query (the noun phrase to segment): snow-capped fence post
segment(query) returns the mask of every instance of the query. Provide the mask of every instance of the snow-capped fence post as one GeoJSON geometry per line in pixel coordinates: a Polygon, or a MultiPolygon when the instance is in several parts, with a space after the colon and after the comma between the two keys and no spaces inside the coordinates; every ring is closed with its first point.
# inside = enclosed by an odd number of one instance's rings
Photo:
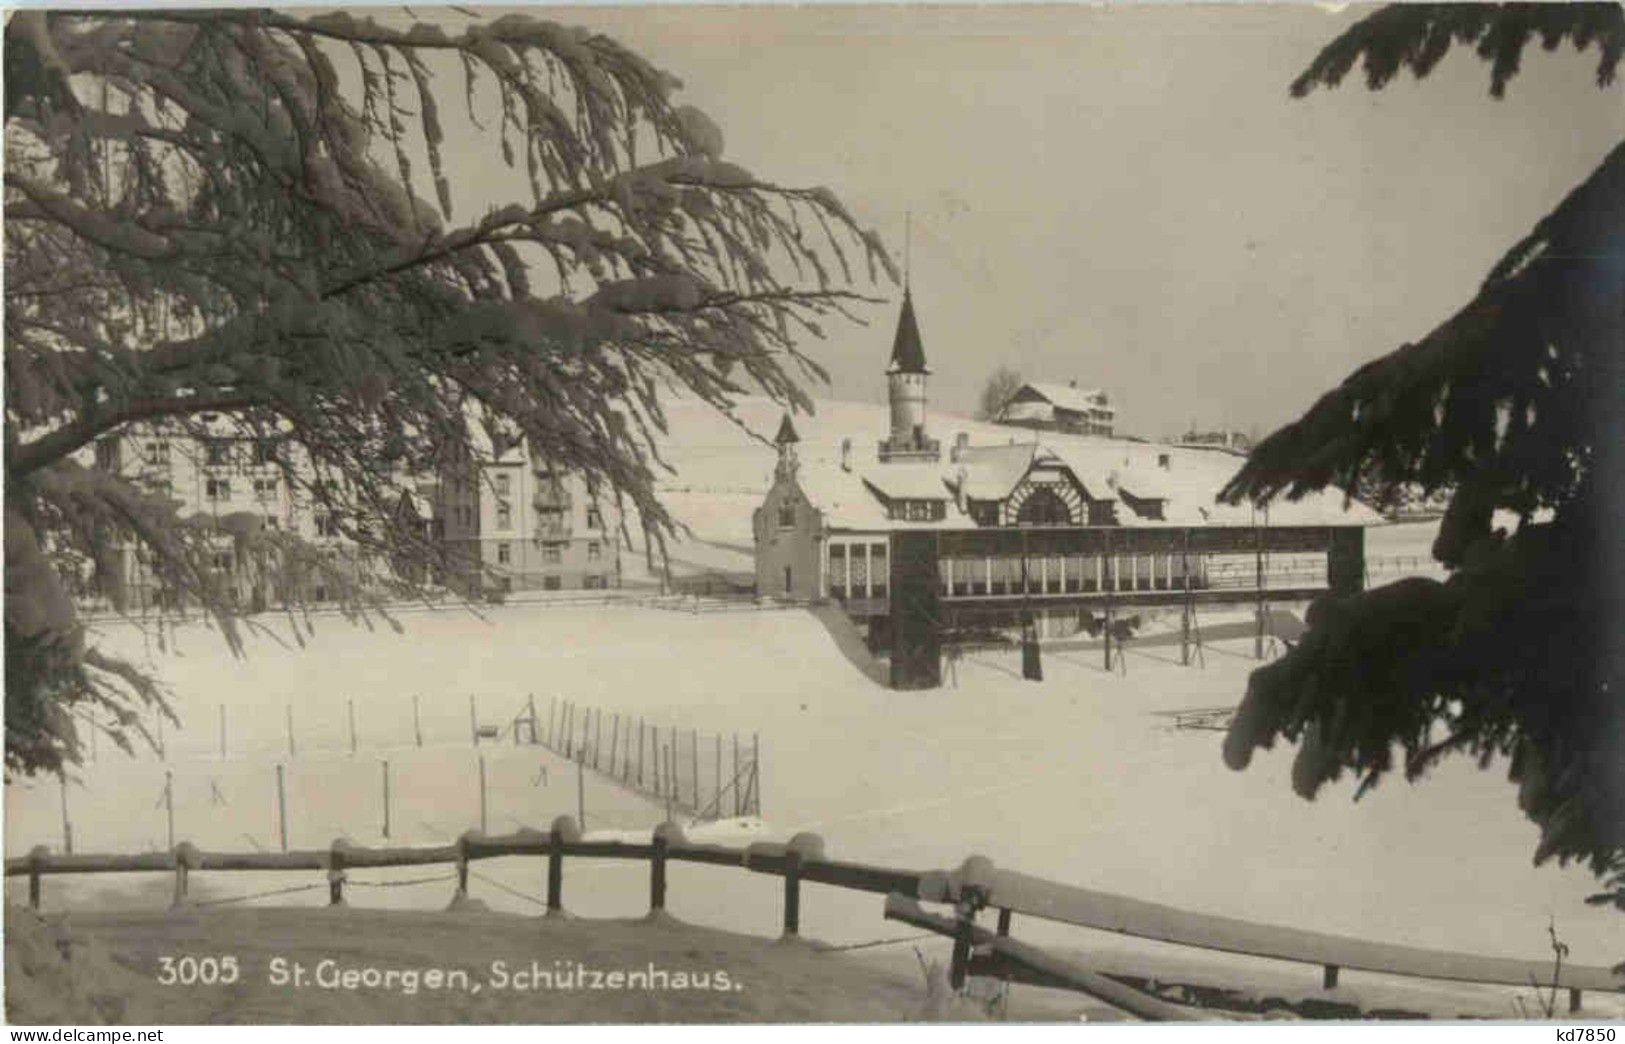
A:
{"type": "Polygon", "coordinates": [[[806,860],[823,858],[823,840],[818,834],[804,832],[793,836],[786,846],[784,867],[785,889],[783,917],[783,936],[792,938],[799,936],[802,864],[806,860]]]}
{"type": "Polygon", "coordinates": [[[344,906],[343,887],[346,879],[345,864],[345,850],[349,845],[342,837],[331,842],[328,855],[329,906],[344,906]]]}
{"type": "Polygon", "coordinates": [[[667,890],[667,858],[669,847],[674,838],[681,844],[683,837],[681,829],[676,823],[669,820],[656,827],[652,841],[650,892],[651,914],[664,913],[667,890]]]}
{"type": "Polygon", "coordinates": [[[29,905],[31,909],[39,910],[41,905],[41,887],[43,866],[49,855],[49,848],[44,845],[37,845],[30,850],[28,857],[28,885],[29,905]]]}
{"type": "Polygon", "coordinates": [[[567,816],[559,816],[553,822],[550,829],[547,881],[547,916],[563,916],[562,895],[562,886],[564,846],[579,841],[581,832],[576,821],[567,816]]]}
{"type": "Polygon", "coordinates": [[[172,902],[172,907],[180,907],[186,904],[188,899],[189,877],[190,870],[201,865],[201,860],[198,850],[189,842],[183,842],[173,848],[174,864],[174,888],[172,902]]]}
{"type": "Polygon", "coordinates": [[[455,846],[455,859],[456,891],[452,903],[454,908],[467,901],[468,895],[469,861],[468,846],[469,831],[458,836],[455,846]]]}

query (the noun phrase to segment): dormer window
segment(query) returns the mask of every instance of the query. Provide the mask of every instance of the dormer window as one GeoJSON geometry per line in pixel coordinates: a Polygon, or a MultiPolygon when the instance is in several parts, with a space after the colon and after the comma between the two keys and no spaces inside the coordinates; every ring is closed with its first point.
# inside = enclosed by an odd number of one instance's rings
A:
{"type": "Polygon", "coordinates": [[[796,524],[795,503],[786,501],[777,508],[778,527],[782,529],[793,528],[796,524]]]}

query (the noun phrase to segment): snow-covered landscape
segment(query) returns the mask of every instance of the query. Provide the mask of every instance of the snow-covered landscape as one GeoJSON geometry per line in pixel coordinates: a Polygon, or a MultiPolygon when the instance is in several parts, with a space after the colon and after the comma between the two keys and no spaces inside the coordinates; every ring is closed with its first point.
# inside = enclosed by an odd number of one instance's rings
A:
{"type": "MultiPolygon", "coordinates": [[[[173,773],[174,836],[213,850],[277,849],[276,765],[286,770],[289,847],[382,843],[381,760],[392,763],[392,843],[442,843],[479,824],[479,758],[486,760],[490,831],[545,826],[584,803],[590,831],[648,832],[666,811],[588,771],[581,795],[573,765],[504,734],[475,748],[470,735],[470,697],[482,724],[505,725],[534,698],[544,718],[554,698],[684,729],[761,735],[762,820],[725,820],[696,828],[695,836],[734,843],[818,831],[832,856],[910,868],[950,868],[977,852],[1008,868],[1193,910],[1405,944],[1494,955],[1540,957],[1550,921],[1579,964],[1617,961],[1618,927],[1583,903],[1596,884],[1583,869],[1530,866],[1535,830],[1519,816],[1501,765],[1484,771],[1458,758],[1415,787],[1390,781],[1356,803],[1350,783],[1305,803],[1289,790],[1290,750],[1278,750],[1239,774],[1223,766],[1219,731],[1176,728],[1170,712],[1234,706],[1254,665],[1251,638],[1209,640],[1203,666],[1182,667],[1169,647],[1130,645],[1125,671],[1109,673],[1086,647],[1047,650],[1043,683],[1022,681],[1015,652],[978,651],[959,665],[957,684],[919,693],[885,689],[842,653],[821,621],[804,608],[695,614],[635,605],[535,604],[398,612],[399,632],[319,616],[301,645],[274,615],[241,662],[198,623],[144,636],[123,622],[96,625],[108,645],[146,660],[172,684],[184,728],[164,734],[167,762],[144,750],[132,759],[102,744],[66,790],[76,851],[136,852],[166,844],[165,773],[173,773]],[[220,707],[225,707],[226,758],[220,758],[220,707]],[[350,707],[354,708],[357,752],[350,754],[350,707]]],[[[684,492],[672,500],[702,541],[738,543],[736,520],[767,450],[736,442],[677,443],[684,492]]],[[[777,882],[706,867],[675,867],[671,909],[696,923],[763,935],[777,931],[777,882]]],[[[877,897],[814,887],[802,918],[808,935],[842,944],[887,937],[877,897]]],[[[8,788],[7,854],[62,842],[61,793],[55,780],[35,779],[8,788]]],[[[644,900],[642,864],[603,863],[570,875],[569,907],[588,916],[630,916],[644,900]]],[[[165,903],[167,879],[57,878],[47,881],[47,908],[73,909],[165,903]]],[[[534,861],[504,860],[479,864],[473,892],[495,909],[534,914],[541,887],[534,861]]],[[[1432,525],[1371,528],[1367,554],[1375,561],[1425,558],[1432,525]]],[[[207,901],[313,881],[297,875],[201,875],[193,890],[207,901]]],[[[356,905],[437,908],[447,901],[450,884],[352,890],[356,905]]],[[[1072,946],[1087,934],[1030,923],[1023,935],[1072,946]]],[[[326,893],[315,887],[262,901],[318,905],[326,893]]],[[[1215,610],[1201,621],[1216,634],[1232,615],[1215,610]]],[[[1236,458],[1190,452],[1220,468],[1236,458]]]]}

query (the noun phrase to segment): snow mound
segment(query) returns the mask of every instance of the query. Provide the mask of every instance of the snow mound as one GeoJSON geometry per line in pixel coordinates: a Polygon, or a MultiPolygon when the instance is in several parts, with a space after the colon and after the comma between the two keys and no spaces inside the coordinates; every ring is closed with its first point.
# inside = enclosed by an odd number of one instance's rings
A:
{"type": "Polygon", "coordinates": [[[151,1024],[163,1021],[155,1017],[142,993],[148,982],[114,961],[103,946],[76,933],[66,917],[48,918],[31,909],[8,906],[5,917],[4,965],[5,969],[5,1017],[9,1024],[58,1025],[91,1022],[98,1024],[151,1024]]]}

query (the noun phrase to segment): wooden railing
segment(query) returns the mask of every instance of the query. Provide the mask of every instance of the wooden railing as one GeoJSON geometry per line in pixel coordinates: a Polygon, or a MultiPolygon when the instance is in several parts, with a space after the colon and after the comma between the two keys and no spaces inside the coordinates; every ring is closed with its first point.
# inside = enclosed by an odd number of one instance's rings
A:
{"type": "Polygon", "coordinates": [[[217,853],[182,842],[171,851],[132,855],[54,854],[43,846],[5,862],[6,877],[27,876],[30,906],[40,907],[45,876],[91,873],[172,872],[175,905],[186,905],[192,874],[227,871],[320,871],[326,874],[330,905],[344,904],[349,870],[452,863],[458,899],[467,898],[471,863],[484,859],[515,856],[547,857],[546,906],[549,915],[563,913],[566,859],[627,859],[648,861],[650,912],[665,911],[671,861],[727,866],[783,878],[783,934],[799,936],[803,881],[886,895],[885,916],[953,939],[952,981],[956,989],[972,973],[1080,991],[1146,1020],[1214,1018],[1217,1013],[1170,1002],[1135,988],[1144,981],[1127,975],[1098,973],[1082,963],[1010,938],[1013,914],[1188,946],[1322,966],[1324,988],[1335,987],[1339,969],[1348,968],[1398,976],[1570,990],[1570,1011],[1579,1011],[1583,990],[1625,993],[1625,977],[1602,967],[1563,964],[1559,981],[1544,982],[1542,964],[1379,943],[1192,912],[995,869],[985,857],[971,857],[957,871],[917,871],[829,859],[817,834],[799,833],[787,843],[755,843],[743,848],[690,842],[676,823],[657,826],[648,842],[584,838],[574,818],[562,816],[546,832],[528,829],[497,837],[468,832],[451,845],[369,848],[336,841],[328,848],[277,853],[217,853]],[[974,922],[980,910],[998,910],[997,932],[990,932],[974,922]],[[951,904],[952,916],[928,912],[921,903],[951,904]]]}

